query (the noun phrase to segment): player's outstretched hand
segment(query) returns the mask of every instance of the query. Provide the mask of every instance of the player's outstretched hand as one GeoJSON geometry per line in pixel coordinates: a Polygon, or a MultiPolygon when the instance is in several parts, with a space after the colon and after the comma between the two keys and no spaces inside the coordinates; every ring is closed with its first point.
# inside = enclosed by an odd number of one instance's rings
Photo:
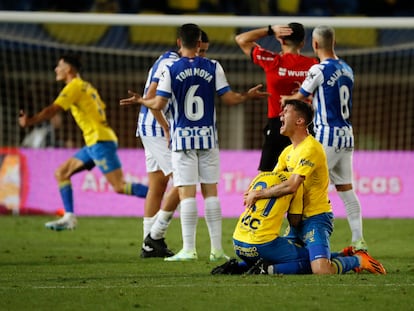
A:
{"type": "Polygon", "coordinates": [[[250,89],[249,90],[247,93],[247,97],[250,99],[259,99],[266,98],[269,96],[271,96],[271,93],[262,91],[260,90],[263,86],[263,84],[259,84],[254,87],[250,89]]]}
{"type": "Polygon", "coordinates": [[[123,99],[120,100],[120,105],[129,105],[136,104],[140,103],[138,102],[141,97],[139,94],[129,90],[128,89],[128,93],[133,96],[123,99]]]}
{"type": "Polygon", "coordinates": [[[24,128],[25,127],[27,127],[27,121],[28,117],[27,116],[23,110],[20,110],[19,113],[19,117],[18,121],[20,126],[24,128]]]}

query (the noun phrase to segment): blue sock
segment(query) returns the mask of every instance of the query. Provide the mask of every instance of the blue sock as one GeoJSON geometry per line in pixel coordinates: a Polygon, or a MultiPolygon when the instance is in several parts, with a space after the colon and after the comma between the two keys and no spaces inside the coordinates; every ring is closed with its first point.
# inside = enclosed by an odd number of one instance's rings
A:
{"type": "Polygon", "coordinates": [[[239,260],[238,265],[241,271],[246,272],[248,271],[250,267],[248,266],[246,262],[242,261],[240,261],[239,260]]]}
{"type": "Polygon", "coordinates": [[[333,259],[332,258],[332,263],[337,266],[337,273],[339,274],[343,274],[354,269],[354,268],[358,268],[360,265],[358,258],[355,256],[346,256],[342,257],[340,256],[333,259]]]}
{"type": "Polygon", "coordinates": [[[125,185],[125,189],[124,193],[128,195],[133,195],[138,197],[145,198],[147,194],[148,190],[148,187],[142,184],[136,183],[126,183],[125,185]]]}
{"type": "Polygon", "coordinates": [[[343,253],[341,252],[331,252],[331,259],[338,257],[343,257],[343,253]]]}
{"type": "Polygon", "coordinates": [[[302,261],[296,262],[289,262],[280,264],[276,264],[272,265],[273,267],[273,274],[312,274],[310,263],[307,259],[302,261]]]}
{"type": "Polygon", "coordinates": [[[59,190],[62,200],[64,206],[65,212],[69,212],[73,213],[74,209],[73,199],[73,195],[72,186],[70,181],[66,181],[59,184],[59,190]]]}

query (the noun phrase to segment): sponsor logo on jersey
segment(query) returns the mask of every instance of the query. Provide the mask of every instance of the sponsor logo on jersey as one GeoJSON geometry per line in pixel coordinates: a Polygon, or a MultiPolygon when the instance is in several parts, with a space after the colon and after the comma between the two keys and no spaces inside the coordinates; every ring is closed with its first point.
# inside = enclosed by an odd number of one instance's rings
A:
{"type": "Polygon", "coordinates": [[[182,128],[177,128],[177,133],[178,137],[192,137],[213,136],[213,129],[210,127],[186,127],[182,128]]]}
{"type": "Polygon", "coordinates": [[[312,162],[306,159],[301,159],[299,163],[299,166],[305,166],[314,167],[315,164],[312,162]]]}
{"type": "Polygon", "coordinates": [[[280,67],[278,71],[279,75],[279,76],[298,77],[306,77],[308,73],[308,71],[298,70],[300,71],[294,70],[289,70],[286,68],[280,67]]]}
{"type": "Polygon", "coordinates": [[[257,55],[257,59],[259,60],[268,61],[273,61],[274,59],[274,57],[266,57],[259,55],[257,55]]]}

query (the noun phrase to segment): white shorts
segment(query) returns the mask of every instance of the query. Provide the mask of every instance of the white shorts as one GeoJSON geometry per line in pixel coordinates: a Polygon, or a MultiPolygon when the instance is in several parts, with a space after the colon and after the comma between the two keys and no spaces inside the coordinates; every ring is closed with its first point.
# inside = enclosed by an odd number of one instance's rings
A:
{"type": "Polygon", "coordinates": [[[164,174],[166,176],[172,173],[171,151],[168,147],[167,142],[165,137],[140,136],[142,143],[144,147],[146,160],[146,169],[147,173],[154,172],[161,170],[164,174]]]}
{"type": "Polygon", "coordinates": [[[178,151],[172,152],[172,156],[173,176],[174,186],[178,186],[195,185],[199,183],[204,184],[217,184],[220,177],[220,164],[219,151],[218,147],[213,149],[178,151]]]}
{"type": "Polygon", "coordinates": [[[330,180],[334,185],[338,185],[353,184],[353,167],[352,163],[353,159],[353,149],[347,148],[337,149],[336,147],[332,147],[324,146],[327,157],[328,166],[329,170],[330,180]]]}

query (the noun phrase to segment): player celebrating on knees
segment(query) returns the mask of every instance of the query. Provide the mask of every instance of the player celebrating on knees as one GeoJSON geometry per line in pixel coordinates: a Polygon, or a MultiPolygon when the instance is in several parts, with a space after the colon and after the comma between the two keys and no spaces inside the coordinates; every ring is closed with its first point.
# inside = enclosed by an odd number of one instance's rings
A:
{"type": "MultiPolygon", "coordinates": [[[[307,249],[298,244],[294,243],[289,239],[280,236],[281,227],[286,214],[299,216],[300,221],[303,208],[303,188],[302,186],[293,194],[286,195],[278,199],[272,198],[258,200],[253,206],[246,208],[239,218],[233,234],[233,241],[235,252],[242,261],[238,262],[236,259],[232,259],[224,264],[214,268],[210,273],[215,274],[308,274],[312,273],[310,266],[309,255],[307,249]]],[[[263,172],[258,174],[250,184],[249,190],[257,190],[273,186],[282,182],[288,179],[289,172],[263,172]]]]}
{"type": "Polygon", "coordinates": [[[281,114],[281,134],[288,136],[292,142],[281,154],[274,170],[275,172],[288,171],[292,174],[287,180],[279,184],[262,189],[248,191],[245,195],[245,201],[246,207],[251,208],[259,199],[274,198],[279,198],[296,192],[299,186],[303,184],[303,219],[299,227],[298,236],[308,250],[313,274],[330,274],[343,273],[354,269],[358,271],[364,270],[378,274],[385,274],[386,272],[382,264],[370,256],[367,252],[360,250],[346,257],[336,257],[331,260],[330,244],[329,240],[333,230],[333,217],[332,210],[328,195],[329,177],[328,166],[325,152],[322,145],[312,136],[308,132],[308,127],[313,118],[313,108],[307,103],[297,100],[289,100],[284,102],[284,108],[281,114]]]}
{"type": "Polygon", "coordinates": [[[78,172],[98,166],[110,184],[117,193],[125,194],[145,198],[148,190],[147,186],[136,183],[125,183],[120,161],[117,154],[117,136],[107,122],[105,111],[105,105],[95,88],[88,82],[83,80],[80,76],[81,63],[78,56],[69,54],[61,56],[55,69],[56,81],[62,81],[66,84],[54,102],[30,118],[22,111],[20,111],[19,124],[23,127],[31,126],[49,119],[63,110],[70,110],[83,135],[86,146],[81,149],[72,157],[65,162],[55,171],[55,175],[65,210],[63,217],[55,221],[46,222],[45,226],[53,230],[75,229],[77,222],[74,211],[73,195],[71,181],[71,177],[78,172]]]}
{"type": "Polygon", "coordinates": [[[353,70],[343,60],[338,58],[334,51],[335,37],[334,29],[327,26],[319,26],[314,29],[312,37],[312,45],[316,55],[320,58],[320,63],[311,67],[308,77],[303,83],[298,93],[283,99],[294,99],[305,100],[313,95],[313,106],[315,110],[314,126],[315,136],[322,144],[327,155],[330,179],[335,186],[338,194],[345,206],[348,221],[352,235],[351,245],[357,250],[367,250],[368,248],[363,237],[363,229],[360,203],[352,184],[353,178],[352,163],[354,144],[353,128],[350,120],[352,109],[352,93],[354,81],[353,70]]]}
{"type": "MultiPolygon", "coordinates": [[[[286,214],[291,226],[298,227],[301,221],[303,210],[303,184],[301,184],[294,194],[289,194],[276,198],[259,199],[253,206],[246,208],[239,218],[233,234],[233,242],[236,255],[243,261],[232,259],[221,265],[216,267],[210,272],[214,275],[219,274],[312,274],[308,250],[300,243],[295,243],[288,237],[280,236],[282,222],[286,214]]],[[[261,172],[254,178],[249,187],[249,191],[265,189],[282,183],[288,180],[290,172],[261,172]]],[[[332,259],[341,267],[337,274],[343,274],[351,270],[360,271],[359,257],[346,249],[339,253],[332,253],[332,259]]]]}
{"type": "Polygon", "coordinates": [[[173,179],[175,186],[179,187],[180,209],[183,243],[183,249],[174,256],[165,258],[166,261],[174,261],[193,260],[197,259],[196,244],[196,228],[198,218],[196,200],[196,185],[201,182],[201,189],[205,204],[205,217],[210,237],[211,245],[210,260],[217,258],[224,258],[222,246],[221,209],[217,193],[217,185],[220,173],[219,166],[219,154],[215,112],[215,98],[216,92],[226,104],[235,105],[250,99],[267,97],[269,93],[258,91],[263,85],[258,85],[245,94],[235,93],[230,88],[221,65],[216,61],[197,56],[197,52],[201,42],[201,30],[196,24],[183,24],[179,30],[179,44],[181,52],[181,58],[170,65],[164,67],[164,71],[157,88],[156,97],[152,99],[144,99],[137,96],[137,101],[153,109],[163,109],[171,98],[171,109],[173,122],[171,126],[173,179]]]}

